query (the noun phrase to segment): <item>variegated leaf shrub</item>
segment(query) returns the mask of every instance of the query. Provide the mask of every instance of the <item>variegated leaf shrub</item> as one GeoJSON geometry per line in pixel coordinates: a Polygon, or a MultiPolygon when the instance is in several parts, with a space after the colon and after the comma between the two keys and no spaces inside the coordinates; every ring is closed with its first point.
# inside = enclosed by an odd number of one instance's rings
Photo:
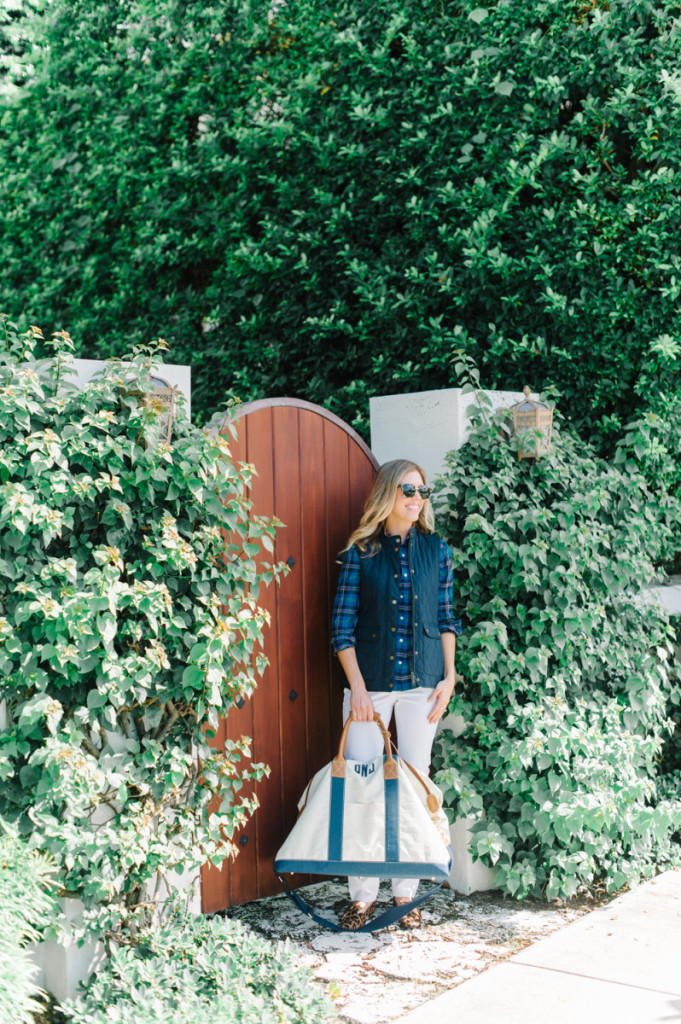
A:
{"type": "Polygon", "coordinates": [[[566,899],[587,887],[619,888],[680,859],[681,801],[679,747],[669,738],[679,714],[679,669],[669,617],[645,590],[668,530],[643,477],[630,462],[618,467],[601,459],[566,430],[556,430],[548,458],[518,461],[516,444],[499,434],[499,423],[479,423],[464,448],[450,454],[437,493],[439,529],[453,546],[456,599],[465,623],[457,658],[463,677],[450,709],[465,718],[466,729],[458,739],[445,730],[437,748],[437,775],[453,817],[474,817],[472,854],[496,868],[496,883],[511,895],[566,899]]]}
{"type": "Polygon", "coordinates": [[[280,569],[254,557],[263,547],[271,551],[275,523],[253,515],[246,492],[253,467],[233,465],[225,438],[193,427],[180,407],[169,444],[162,439],[163,411],[142,397],[156,353],[137,351],[126,364],[114,361],[81,391],[72,384],[70,338],[62,332],[51,339],[52,356],[38,357],[46,348],[36,327],[19,336],[6,319],[0,327],[0,693],[5,713],[0,740],[0,812],[52,857],[58,869],[59,894],[83,900],[86,925],[110,936],[148,922],[169,897],[168,871],[191,872],[208,859],[217,863],[234,852],[231,834],[252,812],[255,798],[242,794],[245,781],[261,778],[267,768],[249,762],[249,740],[228,741],[224,750],[208,745],[220,717],[252,692],[264,661],[259,644],[267,615],[257,604],[258,585],[272,580],[280,569]]]}

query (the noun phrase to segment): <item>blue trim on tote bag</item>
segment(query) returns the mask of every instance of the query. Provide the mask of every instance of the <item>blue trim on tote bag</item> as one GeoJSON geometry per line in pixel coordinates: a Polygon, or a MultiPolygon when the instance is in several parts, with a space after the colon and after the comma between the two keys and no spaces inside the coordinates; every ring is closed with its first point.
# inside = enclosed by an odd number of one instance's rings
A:
{"type": "Polygon", "coordinates": [[[450,847],[449,852],[449,860],[447,864],[442,863],[369,861],[279,859],[274,862],[275,872],[286,873],[293,872],[325,875],[332,874],[394,878],[392,877],[447,879],[451,871],[452,855],[450,847]]]}
{"type": "Polygon", "coordinates": [[[328,849],[329,860],[341,861],[343,856],[344,797],[345,777],[331,777],[328,849]]]}
{"type": "Polygon", "coordinates": [[[399,861],[399,779],[388,779],[384,780],[385,800],[385,861],[394,863],[399,861]]]}

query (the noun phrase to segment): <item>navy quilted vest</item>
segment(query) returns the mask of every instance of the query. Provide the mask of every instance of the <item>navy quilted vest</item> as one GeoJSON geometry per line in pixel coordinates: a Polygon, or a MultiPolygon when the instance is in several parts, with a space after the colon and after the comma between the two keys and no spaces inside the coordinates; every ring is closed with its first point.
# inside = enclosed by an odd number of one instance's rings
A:
{"type": "MultiPolygon", "coordinates": [[[[391,690],[394,684],[400,565],[400,538],[383,536],[380,550],[374,555],[360,555],[360,599],[356,640],[356,655],[367,689],[371,691],[391,690]]],[[[433,688],[444,676],[444,660],[438,624],[439,565],[439,537],[411,528],[409,543],[409,566],[411,574],[412,614],[412,685],[433,688]]]]}

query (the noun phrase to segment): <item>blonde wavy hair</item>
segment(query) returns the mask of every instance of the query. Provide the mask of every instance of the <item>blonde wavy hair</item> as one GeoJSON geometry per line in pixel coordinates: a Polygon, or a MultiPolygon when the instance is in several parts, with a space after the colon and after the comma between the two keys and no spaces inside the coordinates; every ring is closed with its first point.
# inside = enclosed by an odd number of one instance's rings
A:
{"type": "MultiPolygon", "coordinates": [[[[375,478],[358,526],[351,535],[343,552],[355,545],[361,551],[374,555],[380,548],[380,537],[384,530],[386,521],[394,506],[397,488],[405,474],[414,470],[420,474],[425,485],[427,481],[425,472],[422,467],[409,460],[399,459],[387,462],[380,467],[375,478]]],[[[434,515],[430,500],[425,500],[415,527],[425,533],[432,533],[434,528],[434,515]]]]}

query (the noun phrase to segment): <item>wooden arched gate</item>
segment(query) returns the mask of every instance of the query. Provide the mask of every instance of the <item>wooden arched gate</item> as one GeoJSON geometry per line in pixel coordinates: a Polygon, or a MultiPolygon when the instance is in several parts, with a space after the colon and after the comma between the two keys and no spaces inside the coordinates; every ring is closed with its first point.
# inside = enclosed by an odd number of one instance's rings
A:
{"type": "Polygon", "coordinates": [[[378,464],[365,443],[348,425],[321,407],[293,399],[269,399],[245,405],[239,414],[237,443],[229,439],[234,460],[253,463],[257,470],[250,492],[256,514],[275,515],[286,525],[277,532],[274,558],[290,563],[292,571],[280,584],[261,589],[259,603],[270,611],[272,621],[265,634],[265,650],[270,662],[253,697],[239,709],[233,708],[220,727],[216,743],[245,734],[253,738],[252,760],[269,764],[272,774],[257,786],[260,808],[235,840],[239,845],[239,855],[220,869],[205,867],[202,873],[202,907],[208,913],[279,891],[279,884],[272,870],[272,858],[295,820],[297,801],[309,777],[332,757],[341,729],[341,688],[338,663],[329,650],[329,622],[338,569],[334,559],[358,520],[378,464]]]}

